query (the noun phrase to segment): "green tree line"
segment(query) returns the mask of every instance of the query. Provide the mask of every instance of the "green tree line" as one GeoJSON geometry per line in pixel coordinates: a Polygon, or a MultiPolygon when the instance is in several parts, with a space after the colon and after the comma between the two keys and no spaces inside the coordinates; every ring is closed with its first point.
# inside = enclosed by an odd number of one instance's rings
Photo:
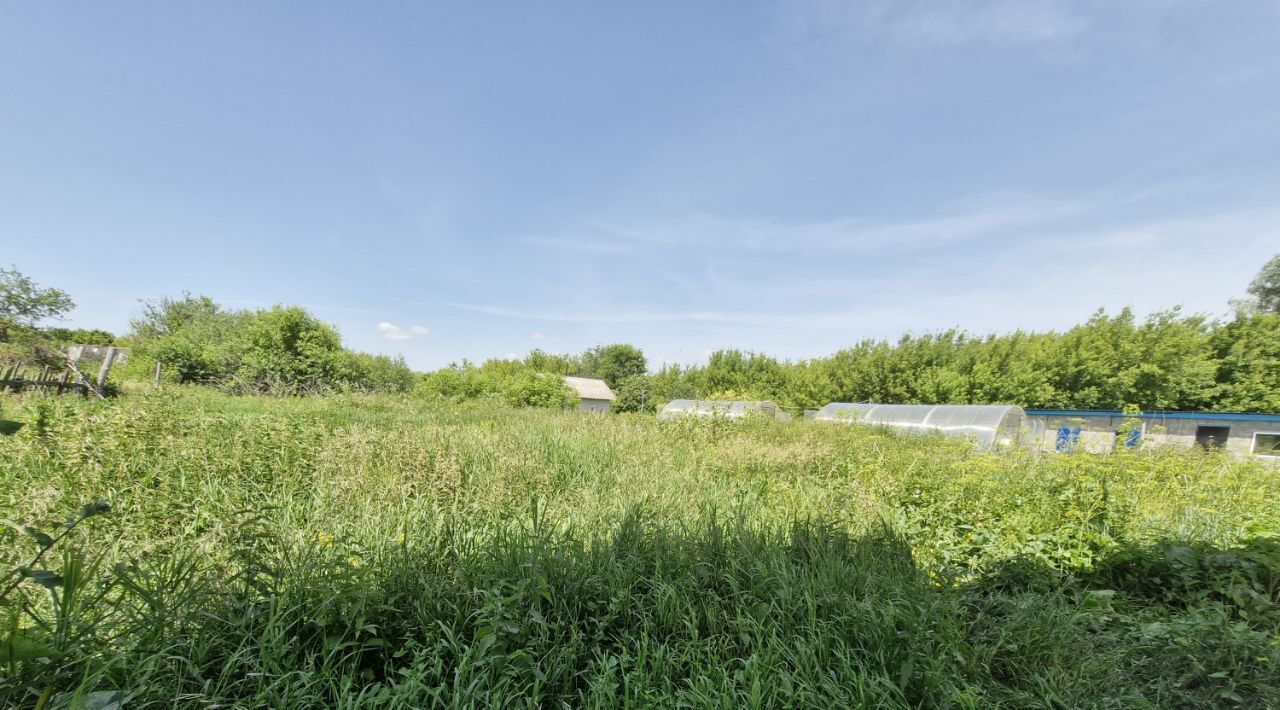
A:
{"type": "Polygon", "coordinates": [[[417,391],[457,399],[504,395],[512,383],[543,373],[604,378],[616,392],[615,411],[651,411],[672,398],[768,399],[794,411],[819,407],[832,401],[904,403],[1010,403],[1035,408],[1122,409],[1127,405],[1154,410],[1280,411],[1280,313],[1242,310],[1225,323],[1171,309],[1139,320],[1127,308],[1113,315],[1099,311],[1084,323],[1063,332],[1017,332],[979,337],[958,330],[904,336],[896,341],[865,340],[827,357],[796,361],[781,360],[762,353],[728,349],[713,352],[705,365],[668,365],[646,374],[643,352],[633,346],[618,344],[592,349],[580,355],[555,355],[535,350],[521,361],[491,360],[479,365],[464,362],[425,375],[417,391]]]}
{"type": "Polygon", "coordinates": [[[298,306],[276,306],[267,309],[249,310],[226,309],[206,296],[184,294],[180,299],[165,298],[144,302],[141,315],[133,320],[131,333],[121,341],[132,349],[128,374],[142,376],[158,363],[162,377],[173,382],[215,385],[234,392],[277,395],[322,394],[336,391],[403,392],[411,390],[418,379],[401,358],[357,352],[344,348],[337,330],[298,306]]]}
{"type": "Polygon", "coordinates": [[[1170,310],[1139,321],[1127,308],[1112,316],[1099,311],[1085,323],[1063,332],[1034,333],[1023,332],[975,337],[956,330],[901,338],[895,342],[867,340],[827,357],[795,362],[781,361],[764,354],[731,350],[715,351],[706,365],[686,367],[668,366],[649,376],[649,406],[674,398],[734,396],[772,400],[795,411],[835,401],[905,403],[1009,403],[1038,408],[1121,409],[1128,404],[1152,410],[1280,411],[1280,313],[1241,313],[1227,323],[1170,310]]]}
{"type": "MultiPolygon", "coordinates": [[[[424,396],[460,400],[487,397],[497,398],[518,406],[560,407],[574,405],[577,397],[563,383],[562,376],[576,376],[602,379],[617,390],[625,382],[637,378],[644,379],[647,366],[646,358],[639,348],[624,343],[594,347],[578,355],[563,355],[534,350],[522,360],[491,359],[478,365],[465,360],[423,375],[415,391],[424,396]]],[[[623,405],[623,411],[639,411],[640,407],[630,407],[623,405]]]]}
{"type": "Polygon", "coordinates": [[[650,372],[642,350],[620,342],[596,347],[575,355],[534,350],[521,360],[466,361],[423,374],[412,372],[401,358],[354,352],[344,348],[336,330],[297,305],[255,310],[226,309],[207,297],[188,294],[145,302],[129,333],[118,339],[106,332],[37,327],[40,320],[59,317],[74,305],[64,291],[39,287],[14,269],[0,269],[0,359],[57,359],[58,347],[69,342],[125,345],[132,351],[125,375],[148,377],[158,362],[167,381],[215,385],[234,392],[287,395],[339,391],[413,392],[424,397],[460,400],[490,397],[521,406],[559,407],[573,405],[573,395],[560,380],[565,375],[601,378],[616,391],[615,412],[652,411],[668,400],[682,398],[770,399],[795,412],[835,401],[905,403],[1008,403],[1040,408],[1256,411],[1280,410],[1280,258],[1266,263],[1229,321],[1168,310],[1139,319],[1127,308],[1113,315],[1100,310],[1082,324],[1062,332],[1024,332],[975,336],[959,330],[904,336],[896,341],[863,340],[830,356],[798,361],[780,360],[762,353],[728,349],[715,351],[704,365],[667,365],[650,372]]]}

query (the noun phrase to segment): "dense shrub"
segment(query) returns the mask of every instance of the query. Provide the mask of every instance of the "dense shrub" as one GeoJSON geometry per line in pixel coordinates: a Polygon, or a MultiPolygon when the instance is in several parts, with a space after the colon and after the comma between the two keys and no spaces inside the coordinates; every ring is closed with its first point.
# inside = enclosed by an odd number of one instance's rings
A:
{"type": "Polygon", "coordinates": [[[763,354],[729,350],[714,352],[705,366],[668,366],[649,377],[658,400],[707,396],[716,391],[733,390],[758,399],[771,399],[794,411],[818,407],[831,401],[910,403],[1011,403],[1028,407],[1121,409],[1127,404],[1146,409],[1186,410],[1277,411],[1280,407],[1280,315],[1241,312],[1229,323],[1216,323],[1199,316],[1182,316],[1175,308],[1138,322],[1127,309],[1112,317],[1099,312],[1086,323],[1062,333],[1015,333],[977,338],[955,330],[888,341],[864,341],[829,357],[797,362],[780,361],[763,354]]]}
{"type": "Polygon", "coordinates": [[[164,377],[173,382],[217,385],[233,392],[283,395],[314,394],[348,390],[402,392],[412,389],[416,379],[401,358],[355,353],[344,349],[337,331],[299,307],[276,306],[270,309],[251,311],[225,310],[207,297],[186,294],[180,299],[162,299],[144,304],[142,316],[133,322],[133,331],[127,340],[133,355],[124,370],[126,376],[140,379],[149,376],[155,363],[161,364],[164,377]]]}
{"type": "MultiPolygon", "coordinates": [[[[1030,407],[1098,409],[1195,410],[1280,411],[1280,315],[1241,310],[1230,322],[1213,322],[1201,316],[1183,316],[1177,309],[1156,313],[1141,322],[1127,309],[1113,316],[1100,312],[1081,325],[1061,333],[1015,333],[978,338],[956,330],[900,338],[897,342],[865,340],[830,356],[795,362],[781,361],[765,354],[730,350],[713,351],[705,365],[667,365],[653,373],[643,373],[644,355],[632,346],[612,345],[594,348],[579,355],[554,355],[535,349],[522,365],[537,372],[605,378],[618,395],[615,411],[650,410],[671,399],[708,398],[727,392],[750,399],[770,399],[795,412],[835,401],[869,401],[895,403],[1010,403],[1030,407]]],[[[452,388],[450,396],[467,397],[493,393],[496,388],[452,388]]],[[[493,360],[478,367],[481,372],[508,366],[493,360]]],[[[437,391],[448,389],[443,382],[459,373],[442,371],[437,391]]]]}
{"type": "Polygon", "coordinates": [[[445,398],[456,401],[488,397],[500,398],[512,406],[554,408],[561,408],[576,405],[576,397],[558,374],[536,371],[520,362],[508,360],[491,360],[478,367],[466,362],[423,375],[415,389],[420,396],[445,398]]]}
{"type": "Polygon", "coordinates": [[[357,363],[346,357],[336,330],[313,317],[302,308],[277,306],[269,310],[259,311],[246,318],[236,334],[234,367],[231,377],[235,387],[246,392],[281,394],[321,393],[336,386],[354,384],[359,374],[352,369],[357,363]]]}
{"type": "Polygon", "coordinates": [[[616,399],[612,406],[612,411],[621,413],[630,412],[654,412],[661,403],[655,397],[652,379],[642,374],[634,374],[623,379],[615,389],[616,399]]]}

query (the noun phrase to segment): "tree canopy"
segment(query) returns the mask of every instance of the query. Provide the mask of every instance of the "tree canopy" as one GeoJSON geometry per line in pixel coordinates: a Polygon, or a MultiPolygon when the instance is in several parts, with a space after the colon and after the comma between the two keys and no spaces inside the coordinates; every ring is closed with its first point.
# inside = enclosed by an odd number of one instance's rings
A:
{"type": "Polygon", "coordinates": [[[366,391],[409,391],[415,384],[415,378],[401,358],[352,352],[344,348],[338,331],[298,306],[280,306],[254,311],[225,309],[208,297],[186,293],[179,298],[164,298],[144,302],[140,316],[132,321],[133,330],[129,337],[135,352],[135,368],[160,363],[167,377],[179,383],[213,384],[237,392],[283,395],[312,394],[343,390],[366,391]]]}
{"type": "Polygon", "coordinates": [[[1112,315],[1099,311],[1084,323],[1062,332],[1016,332],[978,337],[956,330],[904,336],[896,341],[863,341],[826,357],[790,362],[761,353],[729,349],[714,351],[705,365],[669,365],[651,374],[635,371],[643,354],[633,346],[603,346],[575,355],[556,355],[534,350],[523,362],[493,361],[472,369],[438,371],[427,376],[430,389],[463,398],[499,387],[463,383],[516,367],[559,375],[602,376],[601,353],[621,353],[633,369],[611,385],[617,395],[614,411],[651,411],[670,399],[724,397],[772,400],[794,412],[836,401],[902,403],[1004,403],[1041,408],[1183,410],[1280,411],[1280,314],[1241,311],[1233,321],[1221,322],[1171,309],[1140,319],[1126,308],[1112,315]]]}
{"type": "Polygon", "coordinates": [[[15,268],[0,268],[0,339],[5,339],[10,329],[17,327],[33,327],[41,320],[59,317],[74,308],[75,304],[67,293],[57,288],[46,288],[38,286],[34,281],[15,268]]]}
{"type": "Polygon", "coordinates": [[[1258,309],[1266,313],[1280,313],[1280,254],[1276,254],[1265,264],[1249,286],[1248,291],[1258,309]]]}

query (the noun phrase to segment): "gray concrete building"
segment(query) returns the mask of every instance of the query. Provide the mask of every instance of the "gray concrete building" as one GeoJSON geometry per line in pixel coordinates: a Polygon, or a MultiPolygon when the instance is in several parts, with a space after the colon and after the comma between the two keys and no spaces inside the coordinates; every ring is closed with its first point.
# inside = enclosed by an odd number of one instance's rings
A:
{"type": "Polygon", "coordinates": [[[1145,412],[1129,417],[1118,411],[1027,409],[1026,415],[1030,435],[1042,448],[1052,451],[1080,450],[1097,453],[1112,451],[1119,447],[1133,447],[1146,445],[1199,446],[1222,449],[1232,454],[1280,458],[1280,414],[1188,412],[1145,412]]]}

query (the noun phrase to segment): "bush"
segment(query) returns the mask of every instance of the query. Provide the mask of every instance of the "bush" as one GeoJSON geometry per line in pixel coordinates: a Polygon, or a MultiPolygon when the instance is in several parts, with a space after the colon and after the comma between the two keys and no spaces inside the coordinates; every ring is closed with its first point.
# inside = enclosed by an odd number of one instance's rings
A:
{"type": "Polygon", "coordinates": [[[576,395],[564,384],[563,380],[556,376],[527,371],[507,380],[503,387],[502,394],[504,400],[514,406],[553,408],[566,408],[577,404],[576,395]]]}
{"type": "Polygon", "coordinates": [[[357,388],[367,392],[410,392],[418,381],[416,376],[405,363],[402,356],[394,357],[364,353],[347,353],[348,362],[346,367],[353,373],[351,377],[357,388]]]}
{"type": "Polygon", "coordinates": [[[615,391],[616,399],[611,410],[617,412],[655,412],[659,403],[654,395],[654,388],[652,380],[643,374],[628,376],[618,384],[615,391]]]}
{"type": "Polygon", "coordinates": [[[415,377],[402,358],[351,352],[343,348],[338,332],[300,307],[279,306],[254,312],[224,310],[206,296],[185,295],[179,299],[164,298],[144,304],[143,316],[133,322],[134,333],[127,339],[133,355],[123,372],[137,379],[148,378],[156,362],[161,364],[165,379],[182,384],[214,384],[233,392],[280,395],[316,394],[334,391],[405,392],[414,388],[415,377]]]}

